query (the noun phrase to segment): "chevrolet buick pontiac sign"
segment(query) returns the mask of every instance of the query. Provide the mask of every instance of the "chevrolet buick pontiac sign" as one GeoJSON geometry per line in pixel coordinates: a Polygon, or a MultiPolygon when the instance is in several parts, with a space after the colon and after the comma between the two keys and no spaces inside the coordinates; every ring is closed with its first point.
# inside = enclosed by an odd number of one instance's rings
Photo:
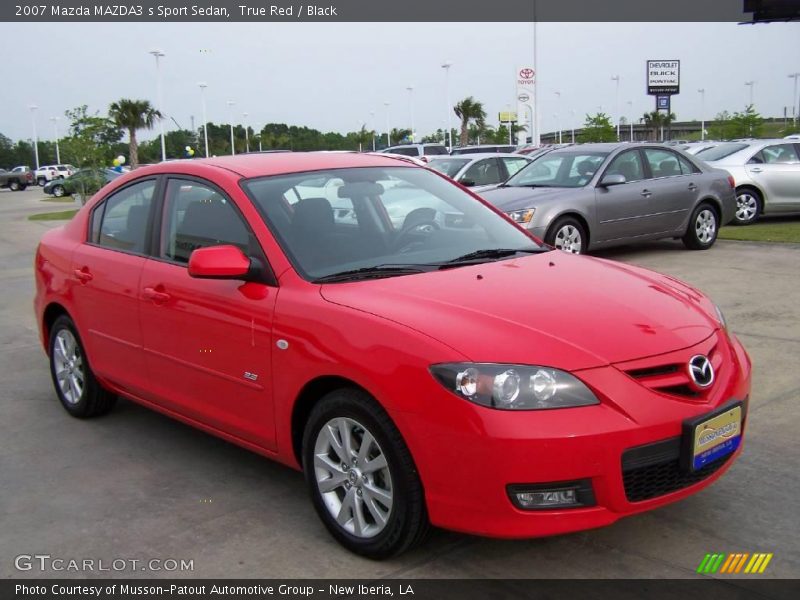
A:
{"type": "Polygon", "coordinates": [[[673,95],[679,93],[680,81],[680,60],[649,60],[647,63],[647,93],[650,95],[660,95],[664,94],[673,95]]]}

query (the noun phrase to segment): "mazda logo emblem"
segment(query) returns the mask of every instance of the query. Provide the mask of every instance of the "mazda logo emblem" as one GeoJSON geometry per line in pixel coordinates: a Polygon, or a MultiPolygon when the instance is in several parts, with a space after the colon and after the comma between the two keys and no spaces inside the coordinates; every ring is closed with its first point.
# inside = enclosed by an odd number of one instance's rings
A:
{"type": "Polygon", "coordinates": [[[689,360],[688,367],[688,372],[691,379],[697,388],[706,388],[712,384],[714,380],[714,372],[712,364],[706,356],[702,355],[695,355],[689,360]]]}

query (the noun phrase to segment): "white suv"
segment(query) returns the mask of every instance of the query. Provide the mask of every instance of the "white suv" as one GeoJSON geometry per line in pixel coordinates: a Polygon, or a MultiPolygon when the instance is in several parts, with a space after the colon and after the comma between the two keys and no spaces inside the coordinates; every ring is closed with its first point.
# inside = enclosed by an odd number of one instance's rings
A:
{"type": "Polygon", "coordinates": [[[37,184],[43,186],[48,182],[54,179],[65,178],[71,176],[75,171],[75,167],[68,164],[61,164],[57,165],[40,166],[40,168],[35,171],[34,177],[37,184]]]}

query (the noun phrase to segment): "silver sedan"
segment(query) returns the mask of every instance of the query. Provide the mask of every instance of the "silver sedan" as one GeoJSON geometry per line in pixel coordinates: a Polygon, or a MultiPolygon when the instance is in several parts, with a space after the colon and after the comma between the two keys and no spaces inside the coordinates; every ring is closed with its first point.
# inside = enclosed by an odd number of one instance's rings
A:
{"type": "Polygon", "coordinates": [[[430,158],[427,166],[444,174],[474,191],[479,192],[489,186],[494,186],[505,181],[531,162],[531,158],[522,155],[502,153],[480,153],[462,155],[430,158]]]}
{"type": "Polygon", "coordinates": [[[707,162],[711,166],[728,171],[735,180],[737,200],[737,208],[733,223],[745,226],[756,221],[761,214],[775,214],[800,213],[800,142],[789,139],[775,139],[773,140],[753,140],[725,143],[698,153],[697,158],[707,162]]]}
{"type": "Polygon", "coordinates": [[[716,242],[719,227],[733,219],[736,203],[732,178],[724,171],[712,168],[690,156],[661,145],[619,143],[615,144],[586,144],[552,151],[536,159],[504,184],[480,195],[535,235],[554,247],[574,253],[633,242],[663,238],[681,238],[689,249],[708,249],[716,242]]]}

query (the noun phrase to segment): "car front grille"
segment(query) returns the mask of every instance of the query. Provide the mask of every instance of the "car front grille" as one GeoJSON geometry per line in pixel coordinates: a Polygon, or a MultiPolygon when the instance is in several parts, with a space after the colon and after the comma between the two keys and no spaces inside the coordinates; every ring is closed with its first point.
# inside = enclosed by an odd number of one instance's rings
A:
{"type": "Polygon", "coordinates": [[[625,450],[622,456],[622,466],[623,480],[626,496],[629,502],[638,502],[662,496],[685,488],[705,480],[727,463],[731,454],[694,472],[683,470],[680,464],[680,454],[681,444],[680,437],[666,440],[625,450]]]}

